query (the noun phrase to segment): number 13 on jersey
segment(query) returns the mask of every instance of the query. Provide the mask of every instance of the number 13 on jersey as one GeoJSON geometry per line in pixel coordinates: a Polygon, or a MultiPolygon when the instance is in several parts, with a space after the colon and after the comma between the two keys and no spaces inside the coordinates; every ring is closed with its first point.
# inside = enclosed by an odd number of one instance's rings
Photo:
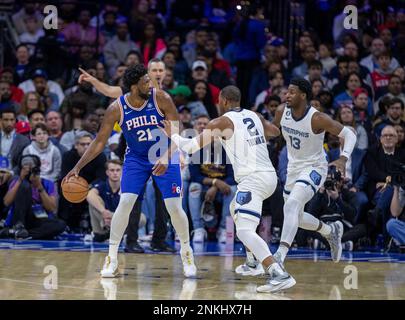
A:
{"type": "Polygon", "coordinates": [[[291,145],[292,147],[298,150],[299,148],[300,150],[300,145],[301,141],[300,139],[295,137],[289,136],[291,145]]]}

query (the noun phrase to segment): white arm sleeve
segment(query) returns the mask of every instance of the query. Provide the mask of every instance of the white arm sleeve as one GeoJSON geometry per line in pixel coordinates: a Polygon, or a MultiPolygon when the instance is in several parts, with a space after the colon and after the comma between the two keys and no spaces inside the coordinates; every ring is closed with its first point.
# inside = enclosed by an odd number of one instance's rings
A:
{"type": "Polygon", "coordinates": [[[201,149],[196,137],[195,137],[191,139],[181,137],[179,134],[174,134],[171,136],[171,140],[179,147],[179,149],[189,154],[192,154],[196,152],[201,149]]]}
{"type": "Polygon", "coordinates": [[[350,129],[345,126],[341,131],[338,136],[339,137],[344,139],[344,147],[342,153],[341,151],[341,156],[345,156],[348,160],[349,159],[354,148],[357,140],[356,134],[353,133],[350,129]]]}

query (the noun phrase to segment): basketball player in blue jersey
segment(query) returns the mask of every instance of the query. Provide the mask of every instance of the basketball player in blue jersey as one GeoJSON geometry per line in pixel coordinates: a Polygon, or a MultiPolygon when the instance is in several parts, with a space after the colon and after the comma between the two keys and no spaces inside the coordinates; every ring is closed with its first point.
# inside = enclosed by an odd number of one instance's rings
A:
{"type": "Polygon", "coordinates": [[[192,251],[189,241],[189,229],[187,216],[182,208],[181,190],[182,184],[179,161],[179,153],[172,150],[174,145],[156,152],[153,148],[157,142],[160,131],[156,126],[164,119],[178,121],[178,115],[175,107],[170,97],[164,91],[151,88],[151,81],[146,69],[143,65],[137,65],[127,69],[124,75],[124,86],[131,91],[127,94],[119,97],[107,110],[101,127],[95,139],[86,152],[68,175],[63,179],[68,179],[73,176],[77,176],[81,169],[103,151],[105,145],[110,135],[115,123],[119,123],[128,146],[125,158],[121,183],[121,195],[119,204],[113,216],[111,224],[109,252],[101,273],[102,277],[110,278],[118,276],[118,266],[117,255],[120,242],[127,226],[131,210],[148,179],[152,175],[163,196],[166,207],[170,215],[172,223],[179,237],[181,245],[180,252],[183,264],[183,272],[186,277],[196,277],[196,268],[192,251]],[[170,162],[163,160],[169,154],[170,162]],[[153,159],[152,155],[156,155],[161,158],[153,159]]]}

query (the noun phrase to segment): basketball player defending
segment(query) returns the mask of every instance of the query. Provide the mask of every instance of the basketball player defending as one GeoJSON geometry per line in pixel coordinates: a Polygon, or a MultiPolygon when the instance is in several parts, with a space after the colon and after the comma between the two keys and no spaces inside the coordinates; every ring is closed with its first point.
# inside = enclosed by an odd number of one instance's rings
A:
{"type": "MultiPolygon", "coordinates": [[[[205,130],[197,137],[190,139],[184,138],[174,131],[177,126],[171,126],[170,121],[163,121],[163,130],[181,150],[190,154],[194,153],[210,143],[215,139],[219,139],[232,164],[236,180],[238,184],[237,192],[230,206],[230,211],[236,226],[237,236],[262,264],[270,278],[265,287],[267,292],[274,292],[292,287],[297,282],[274,260],[267,244],[256,232],[257,227],[260,221],[263,201],[273,193],[277,184],[277,175],[269,157],[265,138],[278,135],[280,130],[255,112],[240,108],[240,90],[234,86],[228,86],[221,90],[219,97],[219,104],[221,116],[210,121],[205,130]]],[[[257,291],[263,291],[260,286],[257,291]]]]}
{"type": "Polygon", "coordinates": [[[152,175],[162,194],[173,225],[180,239],[184,276],[193,278],[196,274],[193,253],[189,241],[189,229],[187,216],[182,208],[181,193],[182,182],[181,178],[178,152],[171,152],[172,163],[167,164],[162,158],[152,163],[148,156],[150,149],[156,144],[157,134],[161,132],[157,128],[158,123],[164,119],[178,121],[178,115],[175,107],[170,97],[161,90],[151,89],[151,81],[144,66],[140,64],[127,69],[124,75],[124,86],[130,89],[129,93],[121,96],[108,107],[101,127],[95,139],[86,152],[65,179],[78,174],[83,167],[102,152],[116,121],[120,125],[128,146],[125,158],[121,183],[121,195],[119,204],[113,216],[111,224],[109,252],[101,273],[102,277],[114,277],[118,275],[118,266],[117,255],[120,242],[127,226],[131,210],[148,179],[152,175]]]}
{"type": "Polygon", "coordinates": [[[274,125],[281,128],[282,133],[287,145],[288,162],[286,183],[284,189],[284,220],[280,245],[275,255],[277,261],[282,265],[299,227],[308,230],[317,231],[327,239],[330,245],[332,259],[335,263],[340,261],[342,249],[341,239],[343,232],[343,224],[338,221],[329,225],[322,222],[309,213],[304,212],[304,206],[313,196],[323,184],[327,176],[328,166],[325,152],[323,148],[325,131],[344,139],[344,148],[339,159],[329,164],[335,166],[344,176],[347,161],[350,157],[356,142],[356,135],[348,128],[333,120],[327,115],[318,111],[308,104],[312,90],[309,82],[301,78],[291,80],[286,97],[286,104],[280,105],[273,120],[274,125]]]}

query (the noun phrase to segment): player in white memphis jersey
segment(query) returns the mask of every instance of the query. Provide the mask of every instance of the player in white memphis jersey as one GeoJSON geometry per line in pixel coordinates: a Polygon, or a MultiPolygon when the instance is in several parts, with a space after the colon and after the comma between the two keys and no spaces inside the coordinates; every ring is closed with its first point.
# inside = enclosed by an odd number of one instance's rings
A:
{"type": "Polygon", "coordinates": [[[194,153],[216,139],[221,142],[233,166],[236,181],[238,185],[236,194],[230,206],[230,211],[234,220],[238,237],[260,262],[269,276],[266,284],[257,288],[258,292],[274,292],[292,287],[296,282],[280,265],[273,257],[266,242],[261,237],[257,235],[256,230],[261,218],[263,200],[272,195],[277,186],[277,176],[268,154],[266,139],[280,134],[279,129],[266,120],[259,114],[240,107],[240,90],[234,86],[228,86],[221,90],[219,97],[219,105],[222,116],[210,121],[205,130],[198,136],[192,139],[186,139],[176,133],[172,133],[172,127],[169,121],[163,121],[163,130],[177,145],[182,150],[190,154],[194,153]]]}
{"type": "Polygon", "coordinates": [[[287,176],[284,192],[284,220],[280,244],[274,258],[282,265],[284,260],[299,227],[308,230],[316,231],[323,235],[329,242],[331,249],[332,260],[336,262],[340,260],[342,248],[341,239],[343,232],[343,226],[341,222],[337,222],[327,225],[308,213],[304,212],[304,206],[313,196],[323,184],[326,178],[328,170],[328,164],[323,146],[325,131],[344,139],[344,149],[339,159],[329,164],[334,166],[344,175],[347,161],[351,154],[356,143],[356,135],[348,128],[337,122],[308,104],[311,94],[311,85],[308,81],[301,78],[295,78],[290,83],[286,97],[287,103],[279,106],[272,124],[280,128],[286,141],[288,157],[287,176]]]}

